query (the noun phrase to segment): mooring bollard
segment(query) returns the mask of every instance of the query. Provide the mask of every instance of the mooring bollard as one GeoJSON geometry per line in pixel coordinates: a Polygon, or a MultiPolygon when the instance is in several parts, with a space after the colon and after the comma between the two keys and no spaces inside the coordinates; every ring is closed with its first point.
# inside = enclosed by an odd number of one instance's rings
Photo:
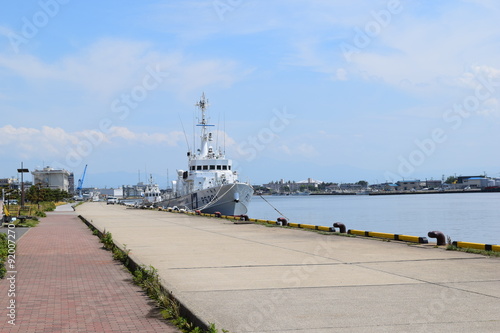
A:
{"type": "Polygon", "coordinates": [[[277,223],[282,226],[287,226],[288,224],[287,219],[282,217],[280,217],[277,219],[277,223]]]}
{"type": "Polygon", "coordinates": [[[437,239],[437,244],[438,246],[442,245],[446,245],[446,241],[445,236],[442,232],[438,231],[431,231],[429,232],[428,233],[428,237],[435,238],[437,239]]]}
{"type": "Polygon", "coordinates": [[[217,211],[217,212],[214,213],[215,217],[221,218],[219,217],[221,217],[221,213],[217,211]]]}
{"type": "Polygon", "coordinates": [[[240,220],[247,221],[249,221],[249,219],[248,215],[240,215],[240,220]]]}
{"type": "Polygon", "coordinates": [[[337,222],[336,221],[333,225],[333,227],[338,228],[339,228],[339,232],[342,233],[346,233],[346,227],[343,223],[337,222]]]}

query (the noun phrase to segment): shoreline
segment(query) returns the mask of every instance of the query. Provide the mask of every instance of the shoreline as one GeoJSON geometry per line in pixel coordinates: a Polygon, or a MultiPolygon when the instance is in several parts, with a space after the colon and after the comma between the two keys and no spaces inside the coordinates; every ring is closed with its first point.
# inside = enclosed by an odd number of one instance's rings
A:
{"type": "Polygon", "coordinates": [[[441,191],[437,190],[419,191],[388,191],[372,192],[364,194],[357,194],[356,192],[338,193],[310,193],[310,195],[367,195],[371,196],[382,195],[409,195],[432,194],[439,194],[472,193],[494,193],[496,192],[485,191],[479,190],[453,190],[441,191]]]}

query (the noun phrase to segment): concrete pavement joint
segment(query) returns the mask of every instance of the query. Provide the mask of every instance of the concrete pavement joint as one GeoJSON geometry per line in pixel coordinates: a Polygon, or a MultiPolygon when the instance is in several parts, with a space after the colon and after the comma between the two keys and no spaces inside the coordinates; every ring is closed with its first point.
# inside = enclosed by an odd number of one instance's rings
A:
{"type": "MultiPolygon", "coordinates": [[[[463,289],[455,287],[445,285],[443,284],[450,283],[455,283],[458,281],[452,281],[437,283],[439,282],[432,282],[427,280],[414,278],[401,274],[387,271],[382,269],[377,269],[368,267],[361,265],[358,266],[361,267],[388,274],[394,275],[400,277],[406,278],[420,282],[432,285],[460,291],[479,295],[497,299],[500,299],[500,297],[477,292],[463,289]]],[[[469,282],[474,282],[472,281],[462,281],[462,283],[469,282]]]]}
{"type": "MultiPolygon", "coordinates": [[[[308,264],[310,263],[298,264],[288,264],[278,265],[274,264],[262,265],[243,265],[221,266],[208,266],[186,267],[170,267],[169,270],[184,270],[207,269],[227,269],[248,268],[271,267],[291,267],[314,266],[325,266],[348,265],[356,265],[360,266],[364,264],[373,264],[374,262],[369,262],[363,261],[365,262],[344,262],[324,263],[308,264]]],[[[419,262],[442,261],[469,260],[480,260],[485,258],[436,258],[434,259],[414,259],[402,260],[380,261],[375,262],[376,264],[387,263],[404,263],[419,262]]],[[[312,253],[306,252],[300,252],[307,255],[312,253]]]]}

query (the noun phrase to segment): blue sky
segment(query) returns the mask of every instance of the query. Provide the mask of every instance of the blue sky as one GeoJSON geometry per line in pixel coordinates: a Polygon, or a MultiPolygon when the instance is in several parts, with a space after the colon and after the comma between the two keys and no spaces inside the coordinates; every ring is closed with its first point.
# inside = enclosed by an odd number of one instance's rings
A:
{"type": "Polygon", "coordinates": [[[178,169],[186,169],[187,140],[192,147],[195,103],[204,91],[210,102],[211,122],[219,125],[218,142],[237,164],[242,180],[258,184],[281,178],[298,181],[310,178],[335,182],[354,182],[363,179],[371,183],[412,178],[427,179],[451,175],[489,174],[500,178],[500,102],[500,27],[498,23],[500,4],[492,0],[431,1],[367,1],[279,0],[267,2],[251,0],[109,1],[40,0],[4,3],[0,16],[0,177],[13,177],[22,160],[30,170],[47,166],[68,168],[78,179],[87,163],[87,186],[110,187],[136,183],[150,173],[163,188],[167,186],[167,172],[171,181],[178,169]]]}

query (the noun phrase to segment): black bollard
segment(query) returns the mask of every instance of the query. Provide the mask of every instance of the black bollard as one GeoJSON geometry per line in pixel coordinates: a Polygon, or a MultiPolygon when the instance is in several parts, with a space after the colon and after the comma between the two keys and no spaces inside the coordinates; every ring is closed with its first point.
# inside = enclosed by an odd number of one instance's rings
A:
{"type": "Polygon", "coordinates": [[[286,226],[288,225],[287,219],[282,217],[277,218],[277,221],[279,225],[286,226]]]}
{"type": "Polygon", "coordinates": [[[342,233],[346,233],[346,227],[343,223],[337,222],[336,221],[333,225],[333,227],[338,228],[339,228],[339,232],[342,233]]]}
{"type": "Polygon", "coordinates": [[[442,245],[446,245],[446,241],[445,236],[442,232],[438,231],[431,231],[429,232],[428,233],[428,237],[435,238],[437,239],[437,244],[438,246],[442,245]]]}

